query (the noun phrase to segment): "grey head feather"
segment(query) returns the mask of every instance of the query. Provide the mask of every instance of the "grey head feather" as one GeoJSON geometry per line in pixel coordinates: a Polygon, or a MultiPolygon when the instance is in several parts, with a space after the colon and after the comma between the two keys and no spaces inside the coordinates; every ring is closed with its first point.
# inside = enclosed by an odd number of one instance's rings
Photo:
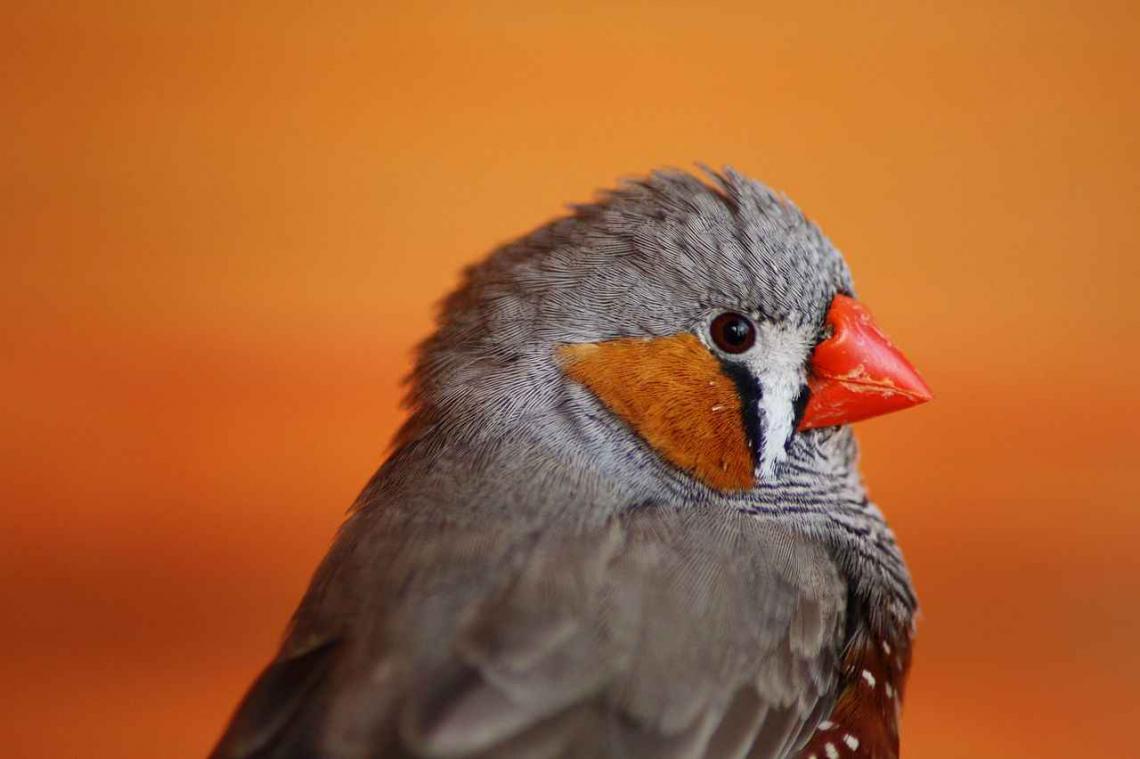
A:
{"type": "Polygon", "coordinates": [[[523,408],[548,382],[531,383],[532,373],[550,370],[549,347],[563,343],[589,342],[624,336],[661,336],[688,330],[710,307],[733,308],[792,326],[820,326],[833,294],[853,291],[849,270],[837,251],[788,199],[727,169],[711,187],[685,172],[661,171],[603,194],[595,203],[578,206],[573,216],[553,222],[494,252],[488,259],[468,269],[463,285],[443,302],[438,330],[423,346],[411,383],[410,405],[415,408],[461,406],[466,399],[485,409],[486,398],[471,387],[478,382],[500,397],[521,397],[519,402],[491,404],[494,410],[523,408]]]}
{"type": "Polygon", "coordinates": [[[857,448],[848,428],[799,433],[787,441],[789,455],[777,471],[768,471],[754,492],[741,496],[710,493],[648,452],[584,390],[568,383],[550,354],[560,344],[670,335],[693,329],[710,310],[733,309],[757,315],[757,320],[812,333],[822,328],[827,309],[835,293],[855,294],[850,271],[838,250],[787,197],[730,169],[708,173],[709,183],[682,171],[663,169],[600,194],[595,202],[574,206],[572,213],[500,248],[467,271],[462,285],[442,303],[437,332],[422,344],[407,401],[413,413],[396,440],[401,445],[442,424],[448,438],[471,438],[490,450],[522,429],[543,435],[539,447],[558,457],[592,460],[648,497],[662,493],[688,500],[725,500],[759,518],[779,518],[834,544],[857,578],[868,578],[866,592],[888,595],[893,615],[909,619],[916,605],[904,563],[880,512],[868,501],[857,470],[857,448]]]}

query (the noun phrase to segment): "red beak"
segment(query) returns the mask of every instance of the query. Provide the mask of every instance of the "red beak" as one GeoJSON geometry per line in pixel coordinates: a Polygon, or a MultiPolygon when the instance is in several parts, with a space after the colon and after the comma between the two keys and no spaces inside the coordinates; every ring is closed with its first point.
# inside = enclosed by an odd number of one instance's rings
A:
{"type": "Polygon", "coordinates": [[[932,399],[932,393],[913,367],[878,328],[868,310],[851,297],[836,294],[826,318],[834,333],[817,346],[812,355],[809,381],[810,397],[799,430],[846,424],[919,405],[932,399]]]}

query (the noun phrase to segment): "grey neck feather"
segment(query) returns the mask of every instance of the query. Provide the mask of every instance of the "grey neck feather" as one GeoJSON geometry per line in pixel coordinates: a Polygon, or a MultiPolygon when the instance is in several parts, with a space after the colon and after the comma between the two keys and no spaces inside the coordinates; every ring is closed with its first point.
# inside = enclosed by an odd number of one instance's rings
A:
{"type": "Polygon", "coordinates": [[[824,542],[860,598],[876,617],[870,621],[877,628],[910,628],[918,606],[904,558],[881,511],[870,501],[858,470],[858,445],[850,427],[830,428],[795,435],[786,458],[771,477],[747,492],[727,493],[711,490],[662,460],[630,432],[624,424],[606,412],[587,391],[571,387],[567,393],[571,401],[562,406],[579,419],[573,426],[601,467],[611,468],[612,476],[639,483],[642,497],[683,507],[726,506],[824,542]]]}
{"type": "Polygon", "coordinates": [[[630,508],[732,508],[826,544],[876,630],[910,631],[917,603],[904,559],[880,510],[869,501],[857,468],[858,449],[850,428],[831,428],[794,436],[788,458],[771,477],[749,492],[727,493],[712,490],[665,462],[583,388],[559,380],[559,393],[531,395],[524,411],[517,398],[453,409],[442,417],[426,408],[414,414],[401,438],[401,444],[434,449],[430,456],[411,456],[407,459],[433,462],[430,471],[406,472],[399,464],[400,450],[384,469],[391,475],[424,496],[423,510],[436,511],[439,493],[461,489],[465,503],[450,519],[485,519],[493,509],[517,523],[521,531],[594,525],[630,508]]]}

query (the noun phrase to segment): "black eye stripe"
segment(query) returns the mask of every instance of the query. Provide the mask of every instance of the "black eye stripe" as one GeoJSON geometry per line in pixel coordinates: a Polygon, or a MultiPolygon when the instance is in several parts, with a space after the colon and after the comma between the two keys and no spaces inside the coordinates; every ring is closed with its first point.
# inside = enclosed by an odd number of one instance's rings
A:
{"type": "Polygon", "coordinates": [[[756,338],[756,328],[751,319],[744,315],[736,312],[724,312],[716,317],[712,322],[709,329],[711,338],[716,347],[729,354],[737,354],[745,352],[754,345],[756,338]]]}
{"type": "MultiPolygon", "coordinates": [[[[807,405],[810,399],[810,389],[808,385],[804,383],[801,387],[793,403],[793,418],[792,429],[793,433],[798,430],[800,424],[806,411],[807,405]]],[[[794,439],[794,434],[790,435],[785,443],[785,449],[789,449],[794,439]]]]}
{"type": "Polygon", "coordinates": [[[738,362],[721,361],[722,371],[734,381],[741,399],[741,408],[744,426],[749,448],[752,454],[754,466],[759,463],[759,456],[764,447],[765,422],[760,402],[763,397],[763,388],[759,381],[748,368],[738,362]]]}

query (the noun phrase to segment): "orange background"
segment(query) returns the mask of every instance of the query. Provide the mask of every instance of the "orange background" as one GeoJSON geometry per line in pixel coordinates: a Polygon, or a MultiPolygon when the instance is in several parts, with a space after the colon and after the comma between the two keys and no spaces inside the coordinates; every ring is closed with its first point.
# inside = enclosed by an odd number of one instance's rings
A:
{"type": "Polygon", "coordinates": [[[1137,483],[1137,208],[1140,203],[1140,27],[1135,3],[873,3],[859,12],[811,3],[569,5],[544,11],[495,3],[419,11],[368,3],[171,4],[78,2],[7,11],[0,29],[3,355],[0,586],[3,698],[0,741],[6,757],[203,757],[240,694],[268,656],[345,509],[379,461],[400,418],[398,379],[460,267],[621,177],[664,164],[729,163],[788,192],[847,253],[863,296],[939,395],[930,407],[862,425],[866,474],[908,554],[925,608],[903,732],[907,757],[1066,757],[1131,754],[1140,712],[1140,507],[1137,483]]]}

